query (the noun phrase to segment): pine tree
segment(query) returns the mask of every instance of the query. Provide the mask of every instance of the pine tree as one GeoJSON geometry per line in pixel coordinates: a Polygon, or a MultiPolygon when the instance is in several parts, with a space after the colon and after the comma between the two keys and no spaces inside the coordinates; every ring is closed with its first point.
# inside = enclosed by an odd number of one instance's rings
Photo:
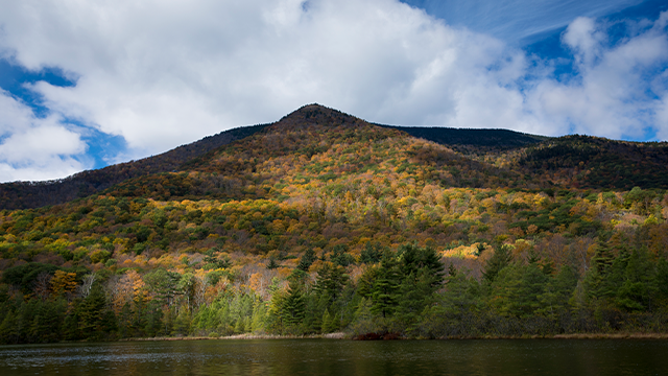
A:
{"type": "Polygon", "coordinates": [[[304,319],[306,312],[306,299],[303,293],[303,287],[294,282],[289,285],[288,293],[281,307],[281,315],[286,325],[293,327],[298,326],[304,319]]]}
{"type": "Polygon", "coordinates": [[[272,256],[271,256],[267,265],[267,269],[275,269],[279,267],[279,266],[274,257],[272,256]]]}
{"type": "Polygon", "coordinates": [[[491,283],[495,281],[500,271],[504,268],[509,265],[512,259],[508,246],[504,244],[498,244],[495,248],[494,254],[488,261],[483,274],[484,277],[487,282],[491,283]]]}
{"type": "Polygon", "coordinates": [[[327,332],[330,333],[336,332],[340,330],[341,315],[337,312],[332,318],[329,322],[329,324],[327,327],[327,332]]]}
{"type": "Polygon", "coordinates": [[[102,326],[104,314],[104,310],[106,305],[106,299],[104,293],[99,285],[95,285],[92,289],[88,297],[81,302],[78,307],[79,320],[79,327],[82,333],[89,338],[97,338],[101,336],[103,330],[102,326]]]}
{"type": "Polygon", "coordinates": [[[450,263],[448,267],[448,273],[449,279],[451,279],[457,277],[457,269],[455,268],[453,263],[450,263]]]}
{"type": "Polygon", "coordinates": [[[316,255],[313,249],[309,248],[302,257],[297,267],[299,269],[307,273],[310,267],[316,260],[316,255]]]}
{"type": "Polygon", "coordinates": [[[591,260],[592,267],[595,267],[600,275],[603,275],[607,274],[608,270],[611,266],[614,260],[614,257],[607,243],[600,240],[597,243],[595,252],[591,260]]]}
{"type": "Polygon", "coordinates": [[[324,334],[329,333],[330,325],[331,320],[332,320],[328,310],[325,310],[321,321],[321,333],[324,334]]]}
{"type": "Polygon", "coordinates": [[[0,323],[0,343],[5,344],[14,344],[19,342],[20,332],[18,322],[18,315],[10,310],[0,323]]]}
{"type": "Polygon", "coordinates": [[[400,298],[399,293],[401,282],[401,275],[398,264],[395,258],[389,252],[384,254],[377,276],[372,288],[371,295],[373,301],[372,312],[379,314],[384,318],[393,313],[397,305],[400,298]]]}
{"type": "Polygon", "coordinates": [[[345,269],[338,265],[334,265],[330,263],[325,263],[322,268],[319,269],[315,287],[316,294],[319,296],[326,296],[328,300],[327,307],[334,302],[340,295],[349,278],[345,273],[345,269]]]}
{"type": "Polygon", "coordinates": [[[245,320],[241,317],[239,317],[236,322],[234,329],[235,334],[241,334],[245,333],[245,320]]]}

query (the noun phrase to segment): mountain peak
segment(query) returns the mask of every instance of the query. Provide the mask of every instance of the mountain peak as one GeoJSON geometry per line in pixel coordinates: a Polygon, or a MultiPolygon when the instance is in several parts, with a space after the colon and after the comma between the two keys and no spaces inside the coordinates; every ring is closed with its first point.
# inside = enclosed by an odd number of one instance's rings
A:
{"type": "Polygon", "coordinates": [[[328,107],[315,103],[303,106],[291,113],[287,115],[275,124],[288,125],[310,125],[314,124],[327,125],[359,125],[366,122],[356,117],[328,107]]]}

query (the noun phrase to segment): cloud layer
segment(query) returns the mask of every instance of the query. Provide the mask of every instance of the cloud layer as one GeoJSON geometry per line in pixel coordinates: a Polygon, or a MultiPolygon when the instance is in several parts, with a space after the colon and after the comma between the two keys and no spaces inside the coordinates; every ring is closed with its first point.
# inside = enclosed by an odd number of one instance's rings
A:
{"type": "Polygon", "coordinates": [[[397,0],[258,0],[241,2],[158,0],[137,2],[126,0],[86,2],[63,0],[57,2],[0,0],[0,52],[15,63],[32,70],[58,66],[77,84],[69,87],[54,86],[42,81],[30,86],[50,112],[46,118],[34,117],[29,108],[3,91],[0,97],[0,181],[51,178],[89,167],[82,156],[87,145],[81,140],[86,127],[124,138],[129,148],[109,162],[148,156],[235,126],[273,121],[306,103],[318,102],[376,122],[412,125],[440,125],[458,127],[508,128],[545,135],[562,135],[572,131],[609,137],[643,138],[647,132],[668,139],[668,40],[666,36],[667,12],[659,20],[625,25],[626,37],[610,41],[611,25],[588,18],[577,18],[562,36],[563,44],[572,52],[574,74],[560,78],[553,73],[555,62],[531,56],[490,36],[451,26],[397,0]]]}
{"type": "Polygon", "coordinates": [[[645,0],[531,0],[469,0],[465,1],[449,0],[401,0],[404,2],[425,9],[431,14],[443,19],[449,24],[457,26],[464,26],[474,31],[491,35],[512,43],[522,40],[534,40],[542,34],[566,26],[578,17],[600,17],[641,3],[645,0]]]}

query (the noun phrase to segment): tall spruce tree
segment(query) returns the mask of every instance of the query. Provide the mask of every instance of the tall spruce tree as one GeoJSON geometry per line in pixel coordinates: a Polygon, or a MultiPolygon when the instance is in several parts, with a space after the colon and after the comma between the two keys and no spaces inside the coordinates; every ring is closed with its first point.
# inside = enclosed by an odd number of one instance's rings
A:
{"type": "Polygon", "coordinates": [[[377,276],[372,288],[371,295],[373,301],[372,312],[379,314],[384,318],[393,313],[400,299],[399,292],[402,279],[399,265],[395,257],[390,252],[386,252],[381,261],[380,267],[377,271],[377,276]]]}

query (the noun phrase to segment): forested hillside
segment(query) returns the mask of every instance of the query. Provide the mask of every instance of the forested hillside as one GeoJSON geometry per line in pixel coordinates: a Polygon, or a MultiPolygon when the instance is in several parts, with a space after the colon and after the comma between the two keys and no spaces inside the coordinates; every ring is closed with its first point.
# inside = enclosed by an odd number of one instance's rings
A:
{"type": "Polygon", "coordinates": [[[174,149],[159,155],[135,161],[113,165],[97,170],[87,170],[59,180],[39,182],[16,182],[0,184],[0,209],[19,209],[34,208],[65,203],[78,198],[82,198],[101,191],[128,179],[164,172],[179,170],[182,164],[230,142],[243,138],[263,129],[267,125],[257,125],[229,130],[187,145],[183,145],[174,149]]]}
{"type": "Polygon", "coordinates": [[[311,104],[248,136],[204,153],[180,165],[180,170],[135,177],[70,203],[34,209],[0,211],[0,343],[23,343],[147,336],[224,335],[246,333],[295,334],[343,332],[359,335],[371,333],[423,338],[546,335],[566,333],[665,332],[668,328],[668,195],[658,177],[621,190],[592,178],[598,175],[616,183],[603,167],[615,149],[619,166],[637,166],[631,170],[612,168],[630,181],[664,173],[663,145],[636,144],[577,137],[550,139],[516,148],[490,147],[474,152],[470,143],[457,150],[392,128],[381,127],[321,106],[311,104]],[[597,153],[564,153],[569,144],[575,150],[594,148],[597,153]]]}
{"type": "Polygon", "coordinates": [[[545,177],[558,184],[575,188],[630,189],[636,186],[643,188],[668,188],[668,175],[666,170],[668,165],[668,143],[642,143],[615,141],[593,137],[575,135],[555,139],[527,148],[523,153],[518,165],[522,167],[526,167],[531,171],[544,171],[545,177]]]}

